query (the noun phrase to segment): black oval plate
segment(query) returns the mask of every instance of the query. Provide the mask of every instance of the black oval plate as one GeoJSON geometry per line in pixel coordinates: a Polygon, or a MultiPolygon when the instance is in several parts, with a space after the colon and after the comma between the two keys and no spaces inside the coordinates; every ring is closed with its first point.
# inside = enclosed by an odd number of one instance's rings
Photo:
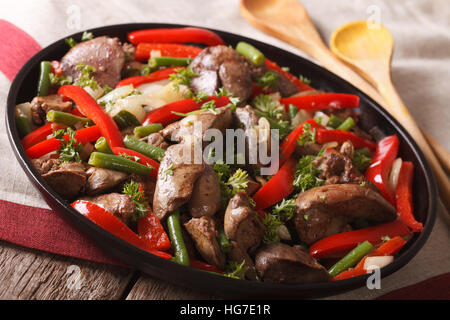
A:
{"type": "MultiPolygon", "coordinates": [[[[292,285],[246,281],[227,278],[185,267],[150,254],[116,237],[95,224],[70,207],[66,201],[53,191],[33,168],[24,151],[15,125],[14,110],[16,104],[29,101],[35,96],[40,60],[58,60],[69,50],[63,38],[41,51],[31,58],[18,73],[11,86],[7,101],[6,123],[9,139],[15,155],[28,177],[41,193],[51,208],[59,212],[70,222],[82,230],[109,253],[122,261],[164,281],[209,293],[215,296],[231,298],[314,298],[333,295],[366,285],[367,275],[336,282],[330,282],[292,285]]],[[[415,167],[413,200],[416,218],[425,225],[421,234],[415,234],[412,239],[402,250],[395,261],[381,270],[382,277],[389,275],[410,261],[423,245],[429,236],[436,218],[436,188],[433,175],[422,153],[409,135],[386,111],[366,95],[344,80],[313,63],[291,53],[261,42],[234,34],[211,29],[220,35],[227,44],[234,46],[240,41],[245,41],[257,47],[270,59],[282,66],[288,66],[294,75],[301,74],[310,79],[315,88],[326,91],[356,94],[361,97],[361,125],[363,129],[369,129],[375,124],[386,134],[397,134],[400,140],[400,156],[405,160],[412,161],[415,167]]],[[[129,31],[151,28],[185,27],[184,25],[143,23],[141,24],[126,24],[103,27],[90,30],[95,36],[106,35],[119,38],[125,42],[129,31]]],[[[81,38],[81,32],[70,36],[77,40],[81,38]]]]}

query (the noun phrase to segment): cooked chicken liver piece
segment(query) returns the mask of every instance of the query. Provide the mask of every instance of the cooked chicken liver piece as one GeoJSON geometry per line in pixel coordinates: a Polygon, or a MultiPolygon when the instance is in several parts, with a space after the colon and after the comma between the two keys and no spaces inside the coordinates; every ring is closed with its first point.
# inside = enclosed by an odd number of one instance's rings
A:
{"type": "Polygon", "coordinates": [[[91,167],[86,171],[88,178],[86,184],[86,194],[93,195],[106,192],[128,178],[129,174],[122,172],[96,167],[91,167]]]}
{"type": "Polygon", "coordinates": [[[192,194],[192,196],[188,203],[188,209],[191,215],[196,218],[204,216],[213,216],[221,207],[221,197],[220,184],[217,175],[210,165],[206,165],[204,171],[195,183],[192,194]]]}
{"type": "Polygon", "coordinates": [[[258,275],[264,282],[295,283],[307,283],[324,281],[328,280],[328,271],[306,252],[302,250],[299,246],[292,247],[283,243],[274,243],[261,247],[257,252],[255,258],[255,264],[258,275]]]}
{"type": "Polygon", "coordinates": [[[195,73],[200,75],[191,79],[191,86],[194,92],[203,92],[210,95],[222,86],[229,92],[236,97],[243,103],[250,97],[253,89],[249,62],[242,56],[233,49],[223,45],[211,46],[206,48],[192,61],[190,66],[195,73]]]}
{"type": "Polygon", "coordinates": [[[112,38],[105,36],[101,36],[88,41],[81,42],[69,50],[61,60],[61,64],[63,71],[66,76],[71,76],[76,81],[81,74],[77,64],[81,63],[95,67],[96,71],[93,76],[100,86],[108,85],[110,87],[114,88],[121,78],[121,72],[125,64],[126,56],[124,49],[121,45],[118,38],[112,38]]]}
{"type": "Polygon", "coordinates": [[[295,201],[297,210],[293,221],[298,234],[301,241],[309,245],[323,238],[343,231],[346,227],[348,223],[358,218],[363,218],[370,221],[379,222],[387,222],[395,220],[397,216],[395,208],[384,199],[380,193],[374,191],[370,188],[355,184],[334,184],[314,188],[299,194],[295,201]]]}
{"type": "Polygon", "coordinates": [[[153,208],[155,213],[160,220],[164,219],[167,215],[189,201],[192,195],[196,181],[204,171],[206,165],[203,161],[199,164],[194,163],[194,149],[193,145],[187,144],[177,144],[169,147],[166,151],[158,171],[158,175],[153,202],[153,208]]]}
{"type": "Polygon", "coordinates": [[[73,199],[84,190],[86,179],[86,174],[84,165],[76,162],[61,163],[59,159],[51,159],[47,160],[33,159],[32,162],[33,165],[41,175],[46,182],[59,194],[66,199],[73,199]]]}
{"type": "Polygon", "coordinates": [[[135,213],[136,209],[135,203],[130,195],[117,193],[111,193],[107,194],[104,194],[93,197],[83,197],[78,200],[86,200],[94,203],[98,205],[115,216],[128,225],[130,224],[132,215],[135,213]]]}
{"type": "Polygon", "coordinates": [[[260,244],[265,230],[264,225],[258,215],[251,207],[248,196],[244,192],[240,192],[231,199],[226,210],[224,220],[224,230],[227,237],[232,243],[233,247],[229,255],[230,259],[240,263],[244,260],[246,269],[246,277],[253,280],[257,278],[254,269],[254,265],[249,253],[253,252],[260,244]]]}
{"type": "Polygon", "coordinates": [[[191,218],[187,223],[183,224],[193,240],[198,251],[205,261],[223,270],[225,266],[225,256],[221,250],[219,245],[217,239],[218,232],[217,232],[214,220],[211,217],[203,216],[200,218],[191,218]]]}
{"type": "MultiPolygon", "coordinates": [[[[200,114],[187,116],[181,120],[168,125],[163,130],[159,131],[166,140],[177,142],[186,142],[190,137],[194,136],[202,141],[206,131],[210,129],[216,129],[225,134],[225,130],[230,127],[232,120],[232,110],[228,107],[216,108],[217,114],[207,111],[200,114]],[[201,132],[196,132],[196,123],[201,123],[201,132]]],[[[209,143],[205,141],[202,146],[204,147],[209,143]]]]}
{"type": "Polygon", "coordinates": [[[64,101],[62,96],[58,95],[50,95],[48,96],[38,96],[34,98],[31,102],[31,113],[33,122],[38,125],[41,125],[46,122],[46,115],[48,111],[52,110],[64,112],[69,112],[72,107],[72,101],[64,101]]]}
{"type": "Polygon", "coordinates": [[[156,132],[151,134],[147,137],[147,143],[150,145],[164,149],[166,149],[170,146],[169,145],[160,132],[156,132]]]}

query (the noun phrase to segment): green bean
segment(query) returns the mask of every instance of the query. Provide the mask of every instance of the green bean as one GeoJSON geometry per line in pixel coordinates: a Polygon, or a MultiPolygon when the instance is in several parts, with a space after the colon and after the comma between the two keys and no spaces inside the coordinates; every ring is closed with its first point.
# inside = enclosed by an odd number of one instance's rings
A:
{"type": "Polygon", "coordinates": [[[337,129],[342,130],[348,131],[352,129],[355,125],[355,122],[353,118],[351,117],[347,117],[344,122],[341,123],[337,128],[337,129]]]}
{"type": "Polygon", "coordinates": [[[32,131],[28,119],[24,116],[19,116],[15,118],[16,126],[18,130],[20,135],[22,138],[32,131]]]}
{"type": "Polygon", "coordinates": [[[265,57],[262,52],[253,46],[245,42],[239,42],[236,47],[236,51],[240,54],[246,57],[257,66],[263,65],[265,61],[265,57]]]}
{"type": "Polygon", "coordinates": [[[334,128],[336,128],[340,126],[344,121],[345,120],[337,116],[332,114],[330,117],[329,122],[328,120],[327,126],[334,128]]]}
{"type": "Polygon", "coordinates": [[[354,266],[366,255],[371,252],[374,248],[372,244],[368,241],[364,241],[351,251],[343,258],[330,268],[328,272],[331,277],[333,277],[350,268],[354,266]]]}
{"type": "Polygon", "coordinates": [[[50,62],[46,61],[42,61],[40,65],[40,73],[38,85],[38,96],[47,96],[49,93],[51,86],[50,74],[52,71],[52,67],[50,62]]]}
{"type": "Polygon", "coordinates": [[[290,104],[289,107],[288,111],[290,119],[291,119],[291,121],[293,120],[299,111],[294,105],[290,104]]]}
{"type": "Polygon", "coordinates": [[[95,145],[95,149],[102,153],[110,154],[114,154],[114,153],[105,138],[106,137],[101,137],[96,141],[95,145]]]}
{"type": "Polygon", "coordinates": [[[137,126],[141,124],[133,114],[126,110],[122,110],[116,114],[113,118],[114,120],[121,129],[126,128],[132,126],[137,126]]]}
{"type": "Polygon", "coordinates": [[[139,138],[142,138],[147,136],[151,134],[159,131],[163,129],[163,125],[159,123],[154,123],[144,126],[138,126],[134,128],[134,135],[139,138]]]}
{"type": "Polygon", "coordinates": [[[78,123],[80,123],[84,125],[87,124],[91,124],[93,123],[89,118],[76,116],[72,114],[66,112],[62,112],[53,110],[51,110],[47,112],[47,121],[56,123],[61,124],[72,127],[78,123]]]}
{"type": "Polygon", "coordinates": [[[172,247],[175,253],[175,261],[182,265],[189,266],[190,262],[188,254],[182,233],[179,210],[178,209],[173,212],[167,217],[167,226],[172,247]]]}
{"type": "Polygon", "coordinates": [[[152,70],[153,69],[160,67],[182,66],[186,66],[189,65],[192,60],[191,58],[186,58],[166,57],[153,57],[149,59],[148,64],[152,70]]]}
{"type": "Polygon", "coordinates": [[[224,231],[224,229],[221,229],[219,232],[218,239],[219,245],[223,253],[227,253],[231,250],[232,246],[231,242],[230,241],[227,237],[224,231]]]}
{"type": "Polygon", "coordinates": [[[123,140],[126,147],[127,148],[138,152],[155,160],[159,162],[161,162],[164,156],[165,150],[161,148],[154,146],[150,145],[131,136],[127,135],[123,140]]]}
{"type": "Polygon", "coordinates": [[[139,175],[148,176],[154,168],[150,166],[146,166],[129,159],[120,156],[98,152],[93,152],[90,157],[88,163],[93,166],[124,172],[132,174],[134,173],[139,175]]]}

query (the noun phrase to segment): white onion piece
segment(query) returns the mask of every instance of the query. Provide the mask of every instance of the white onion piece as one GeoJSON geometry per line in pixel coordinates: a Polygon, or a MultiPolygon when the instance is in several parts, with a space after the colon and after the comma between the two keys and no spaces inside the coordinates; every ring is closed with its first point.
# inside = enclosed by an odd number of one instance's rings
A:
{"type": "Polygon", "coordinates": [[[128,86],[123,86],[115,89],[111,91],[102,97],[98,99],[98,103],[114,102],[121,98],[123,98],[133,93],[134,89],[133,85],[126,85],[128,86]]]}
{"type": "Polygon", "coordinates": [[[291,124],[294,128],[301,124],[303,122],[309,119],[311,119],[312,116],[310,112],[305,110],[299,110],[298,112],[293,119],[292,118],[291,124]]]}
{"type": "Polygon", "coordinates": [[[167,79],[164,79],[162,80],[149,83],[143,84],[137,87],[136,90],[143,93],[144,94],[152,95],[155,92],[161,91],[163,87],[169,83],[171,81],[167,79]]]}
{"type": "Polygon", "coordinates": [[[330,141],[332,142],[325,143],[322,147],[323,150],[325,150],[329,148],[335,148],[339,146],[338,142],[334,141],[330,141]]]}
{"type": "Polygon", "coordinates": [[[394,261],[394,257],[392,256],[375,256],[373,257],[367,257],[364,263],[364,267],[363,267],[367,272],[371,272],[379,267],[380,269],[394,261]]]}
{"type": "Polygon", "coordinates": [[[397,158],[393,163],[389,174],[388,180],[388,184],[392,192],[395,192],[395,190],[397,186],[399,175],[402,165],[402,160],[401,158],[397,158]]]}
{"type": "Polygon", "coordinates": [[[150,57],[151,58],[161,57],[162,55],[160,50],[151,50],[150,57]]]}
{"type": "Polygon", "coordinates": [[[283,223],[282,225],[278,226],[277,231],[280,238],[280,239],[285,240],[292,240],[290,233],[287,228],[283,223]]]}
{"type": "Polygon", "coordinates": [[[329,116],[324,113],[320,111],[317,111],[314,116],[314,120],[319,123],[319,119],[321,119],[320,124],[324,126],[326,126],[328,123],[330,118],[329,117],[329,116]]]}
{"type": "Polygon", "coordinates": [[[98,88],[94,90],[91,87],[87,86],[83,88],[86,92],[87,92],[95,99],[96,99],[100,98],[103,94],[104,90],[99,85],[98,88]]]}
{"type": "Polygon", "coordinates": [[[146,116],[146,113],[143,106],[146,102],[145,100],[145,96],[141,95],[132,95],[118,100],[117,100],[112,109],[110,113],[111,117],[113,117],[122,110],[126,110],[135,116],[137,120],[141,123],[143,122],[146,116]]]}

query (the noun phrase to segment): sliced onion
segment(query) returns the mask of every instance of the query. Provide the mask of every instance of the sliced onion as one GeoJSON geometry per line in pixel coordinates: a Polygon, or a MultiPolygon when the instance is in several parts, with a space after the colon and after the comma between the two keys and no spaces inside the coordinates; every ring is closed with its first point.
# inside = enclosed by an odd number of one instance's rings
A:
{"type": "Polygon", "coordinates": [[[151,58],[161,57],[162,55],[160,50],[151,50],[150,57],[151,58]]]}
{"type": "Polygon", "coordinates": [[[339,146],[338,142],[334,141],[330,141],[332,142],[325,143],[322,147],[323,150],[325,150],[329,148],[335,148],[339,146]]]}
{"type": "Polygon", "coordinates": [[[294,128],[298,126],[303,122],[307,120],[312,118],[312,113],[306,110],[299,110],[293,119],[292,118],[291,124],[294,128]]]}
{"type": "Polygon", "coordinates": [[[98,103],[114,102],[121,98],[123,98],[133,93],[134,89],[133,85],[126,85],[128,86],[123,86],[115,89],[111,91],[99,99],[98,98],[98,103]]]}
{"type": "Polygon", "coordinates": [[[364,267],[362,268],[368,272],[370,272],[378,268],[382,268],[387,265],[393,262],[394,258],[393,256],[376,256],[372,257],[367,257],[365,261],[364,262],[364,267]]]}
{"type": "Polygon", "coordinates": [[[278,226],[277,230],[279,238],[283,240],[288,240],[288,241],[292,240],[290,233],[286,226],[283,223],[282,225],[278,226]]]}
{"type": "Polygon", "coordinates": [[[402,160],[401,158],[397,158],[393,163],[389,174],[388,180],[388,184],[392,192],[395,192],[395,190],[397,186],[399,175],[401,168],[402,164],[402,160]]]}
{"type": "Polygon", "coordinates": [[[319,119],[321,119],[320,124],[324,126],[326,126],[328,123],[330,118],[329,117],[329,116],[324,113],[320,111],[317,111],[314,116],[314,120],[319,123],[319,119]]]}

